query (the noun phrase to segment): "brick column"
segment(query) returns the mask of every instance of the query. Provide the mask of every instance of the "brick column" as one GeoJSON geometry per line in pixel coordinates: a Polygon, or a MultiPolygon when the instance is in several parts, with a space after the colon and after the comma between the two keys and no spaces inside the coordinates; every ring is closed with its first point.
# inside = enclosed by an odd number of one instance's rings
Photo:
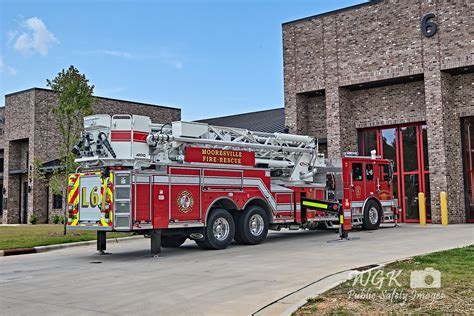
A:
{"type": "MultiPolygon", "coordinates": [[[[439,46],[439,33],[444,30],[439,29],[437,34],[431,37],[422,36],[426,112],[426,119],[428,127],[428,156],[430,171],[431,209],[433,223],[441,223],[440,198],[440,192],[447,192],[448,198],[449,219],[450,223],[465,223],[464,210],[464,204],[462,200],[462,178],[458,173],[457,164],[461,163],[457,154],[457,150],[452,146],[455,144],[454,137],[461,137],[455,129],[459,129],[459,119],[455,114],[450,83],[450,74],[441,72],[441,66],[439,46]]],[[[420,7],[420,17],[432,12],[438,17],[435,3],[428,0],[422,0],[420,7]]]]}
{"type": "Polygon", "coordinates": [[[327,143],[328,157],[331,158],[341,157],[342,153],[341,132],[340,97],[339,93],[339,89],[336,85],[326,82],[326,114],[327,136],[327,143]]]}
{"type": "Polygon", "coordinates": [[[298,113],[296,95],[296,78],[295,37],[294,27],[291,25],[284,25],[282,30],[283,34],[283,42],[284,76],[284,91],[285,113],[285,124],[290,127],[290,133],[297,133],[298,119],[298,113]]]}
{"type": "Polygon", "coordinates": [[[430,171],[431,207],[432,219],[433,223],[440,223],[441,219],[439,195],[441,191],[447,192],[447,167],[445,137],[445,126],[443,120],[443,115],[445,111],[441,89],[441,74],[439,70],[435,70],[430,72],[425,72],[425,89],[426,117],[428,128],[428,152],[430,171]]]}
{"type": "Polygon", "coordinates": [[[328,153],[328,157],[340,157],[342,153],[341,126],[341,105],[338,76],[337,39],[337,20],[335,16],[329,16],[323,18],[324,28],[324,61],[326,105],[327,146],[328,153]]]}

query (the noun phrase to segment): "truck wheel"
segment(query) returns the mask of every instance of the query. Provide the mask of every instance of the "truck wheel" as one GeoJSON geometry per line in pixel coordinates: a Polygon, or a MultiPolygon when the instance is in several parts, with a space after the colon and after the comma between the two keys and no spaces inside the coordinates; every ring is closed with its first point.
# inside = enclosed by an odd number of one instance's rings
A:
{"type": "Polygon", "coordinates": [[[204,249],[211,249],[215,250],[227,248],[232,241],[234,237],[235,231],[235,226],[233,217],[230,213],[222,209],[214,209],[208,218],[207,225],[205,229],[205,241],[195,241],[199,248],[204,249]]]}
{"type": "Polygon", "coordinates": [[[235,240],[241,244],[255,245],[260,243],[264,241],[268,233],[269,223],[268,217],[265,211],[261,207],[257,206],[253,206],[241,214],[238,219],[236,236],[235,240]]]}
{"type": "Polygon", "coordinates": [[[162,236],[161,239],[161,246],[167,248],[176,248],[180,246],[185,242],[187,238],[183,236],[176,235],[172,235],[170,236],[162,236]]]}
{"type": "Polygon", "coordinates": [[[379,205],[373,200],[369,200],[366,204],[364,209],[363,222],[362,228],[365,230],[374,230],[378,229],[382,218],[382,210],[381,210],[379,205]]]}

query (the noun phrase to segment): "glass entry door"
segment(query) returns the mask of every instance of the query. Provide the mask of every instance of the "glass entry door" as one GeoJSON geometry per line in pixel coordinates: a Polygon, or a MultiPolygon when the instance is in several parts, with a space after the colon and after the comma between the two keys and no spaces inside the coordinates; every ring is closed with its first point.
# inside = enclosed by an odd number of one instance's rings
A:
{"type": "Polygon", "coordinates": [[[419,222],[418,197],[418,192],[424,192],[426,196],[427,220],[431,222],[431,211],[429,185],[428,151],[427,148],[427,129],[425,125],[421,124],[412,124],[408,125],[400,125],[364,130],[359,134],[360,138],[359,143],[361,146],[360,151],[362,155],[369,156],[371,150],[375,149],[379,155],[394,162],[394,193],[399,202],[399,206],[401,210],[401,218],[403,222],[419,222]]]}

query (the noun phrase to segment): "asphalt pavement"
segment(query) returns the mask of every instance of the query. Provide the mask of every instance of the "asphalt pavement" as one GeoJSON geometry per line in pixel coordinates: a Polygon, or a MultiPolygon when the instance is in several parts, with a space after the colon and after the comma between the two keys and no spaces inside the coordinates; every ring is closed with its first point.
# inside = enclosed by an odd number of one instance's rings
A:
{"type": "MultiPolygon", "coordinates": [[[[259,311],[263,314],[281,314],[290,306],[271,304],[293,292],[297,293],[310,284],[329,275],[367,265],[378,264],[440,250],[474,244],[474,225],[452,225],[445,227],[437,225],[420,226],[415,224],[404,224],[397,228],[383,228],[376,231],[354,231],[349,236],[361,238],[343,242],[330,242],[338,239],[334,231],[291,231],[271,232],[264,244],[253,246],[232,245],[227,249],[219,251],[202,251],[190,240],[178,249],[164,249],[161,258],[154,258],[149,255],[150,239],[141,239],[118,243],[108,243],[107,250],[110,254],[101,256],[95,253],[95,246],[74,247],[50,252],[0,258],[0,309],[2,315],[97,315],[101,314],[134,315],[248,315],[259,311]]],[[[311,295],[307,288],[302,292],[306,296],[311,295]]],[[[311,289],[318,289],[317,281],[311,289]]]]}

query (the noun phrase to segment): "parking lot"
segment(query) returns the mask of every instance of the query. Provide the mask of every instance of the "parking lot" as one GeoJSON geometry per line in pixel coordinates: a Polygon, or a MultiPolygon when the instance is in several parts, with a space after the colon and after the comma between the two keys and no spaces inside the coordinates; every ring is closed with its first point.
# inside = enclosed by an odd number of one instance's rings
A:
{"type": "Polygon", "coordinates": [[[436,225],[421,226],[405,224],[398,228],[384,228],[377,231],[354,231],[350,235],[361,239],[342,242],[327,242],[337,239],[337,234],[331,231],[272,232],[264,244],[253,246],[231,245],[228,249],[219,251],[200,251],[191,240],[178,249],[164,249],[161,258],[152,258],[149,254],[149,239],[141,239],[120,243],[109,242],[107,250],[111,254],[100,256],[95,253],[95,246],[76,247],[45,253],[0,258],[0,303],[3,315],[25,315],[29,314],[56,315],[136,314],[145,315],[191,314],[196,315],[249,315],[274,301],[315,281],[330,274],[370,264],[377,264],[411,256],[470,244],[474,243],[474,225],[451,225],[447,227],[436,225]]]}

